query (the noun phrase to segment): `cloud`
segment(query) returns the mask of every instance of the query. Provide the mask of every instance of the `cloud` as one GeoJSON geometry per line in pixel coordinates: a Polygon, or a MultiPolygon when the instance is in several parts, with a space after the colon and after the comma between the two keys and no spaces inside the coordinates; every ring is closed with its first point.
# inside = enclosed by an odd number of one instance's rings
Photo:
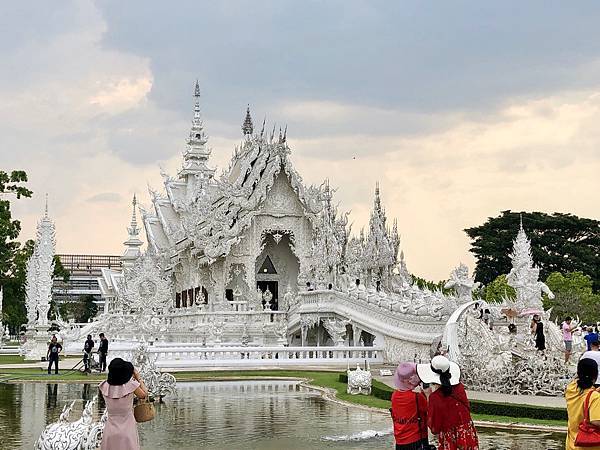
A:
{"type": "Polygon", "coordinates": [[[117,203],[123,201],[122,197],[119,193],[113,192],[105,192],[96,194],[88,198],[86,202],[95,203],[117,203]]]}
{"type": "Polygon", "coordinates": [[[185,2],[176,7],[159,1],[81,1],[56,4],[5,3],[0,7],[5,26],[0,31],[3,62],[0,77],[0,168],[27,170],[35,197],[16,201],[13,214],[23,221],[23,239],[34,236],[35,225],[43,210],[43,193],[49,192],[51,215],[56,219],[59,251],[121,254],[131,211],[131,196],[136,192],[141,203],[148,205],[147,184],[160,188],[159,164],[172,174],[178,173],[191,118],[193,81],[199,76],[202,90],[201,107],[212,151],[211,167],[225,168],[234,146],[241,140],[240,125],[249,102],[256,122],[287,124],[293,162],[309,185],[330,178],[342,209],[350,210],[355,232],[367,224],[375,182],[379,180],[389,218],[398,218],[403,247],[412,271],[432,279],[444,278],[460,260],[472,264],[464,228],[479,224],[503,209],[565,211],[588,217],[598,217],[595,196],[600,187],[600,128],[600,30],[595,22],[600,5],[584,2],[577,8],[548,2],[439,4],[435,8],[419,2],[387,3],[353,1],[311,2],[185,2]]]}

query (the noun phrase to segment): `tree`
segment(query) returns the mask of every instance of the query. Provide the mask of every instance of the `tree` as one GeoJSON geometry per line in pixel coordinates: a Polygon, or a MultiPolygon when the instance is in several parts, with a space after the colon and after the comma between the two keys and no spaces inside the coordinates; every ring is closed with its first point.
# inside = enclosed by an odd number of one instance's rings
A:
{"type": "Polygon", "coordinates": [[[95,317],[98,311],[98,307],[96,303],[93,295],[81,295],[77,299],[67,302],[63,302],[60,307],[60,311],[64,318],[73,318],[75,322],[82,323],[88,322],[91,318],[95,317]]]}
{"type": "Polygon", "coordinates": [[[504,298],[512,299],[516,298],[516,293],[514,288],[508,285],[507,279],[507,275],[500,275],[489,284],[485,286],[482,290],[481,296],[486,302],[491,303],[501,303],[504,298]]]}
{"type": "Polygon", "coordinates": [[[600,318],[600,294],[593,294],[592,283],[592,279],[588,276],[580,272],[574,272],[563,274],[556,272],[552,272],[546,280],[546,284],[555,295],[555,299],[550,299],[544,294],[543,301],[545,308],[552,308],[552,319],[558,318],[560,320],[567,316],[578,316],[587,324],[596,323],[600,318]]]}
{"type": "MultiPolygon", "coordinates": [[[[54,261],[53,279],[61,278],[66,285],[70,279],[70,272],[65,268],[60,259],[59,255],[54,255],[53,259],[54,261]]],[[[60,313],[61,317],[65,317],[62,313],[68,311],[62,309],[52,297],[50,302],[49,319],[54,321],[57,317],[57,311],[60,313]]]]}
{"type": "Polygon", "coordinates": [[[565,273],[579,271],[592,278],[594,292],[600,290],[600,222],[592,219],[580,218],[570,214],[555,213],[551,215],[539,212],[520,213],[505,211],[498,217],[490,218],[482,225],[464,230],[472,240],[471,249],[477,260],[475,271],[476,280],[488,285],[501,274],[507,274],[511,268],[510,253],[512,249],[512,243],[519,229],[520,216],[522,216],[523,226],[531,242],[534,262],[539,266],[541,278],[545,278],[552,272],[565,273]]]}
{"type": "Polygon", "coordinates": [[[443,280],[436,282],[427,280],[418,276],[411,274],[412,281],[415,285],[421,289],[428,289],[432,291],[439,291],[445,294],[450,294],[453,290],[444,288],[444,287],[448,280],[443,280]]]}
{"type": "Polygon", "coordinates": [[[28,241],[22,246],[17,240],[21,227],[20,221],[12,219],[10,200],[7,198],[14,195],[17,200],[23,197],[31,197],[32,192],[21,184],[27,181],[27,174],[22,171],[13,171],[9,173],[0,170],[0,284],[3,288],[3,322],[8,324],[12,333],[17,333],[20,325],[26,321],[25,306],[24,302],[25,296],[25,265],[33,250],[33,241],[28,241]]]}

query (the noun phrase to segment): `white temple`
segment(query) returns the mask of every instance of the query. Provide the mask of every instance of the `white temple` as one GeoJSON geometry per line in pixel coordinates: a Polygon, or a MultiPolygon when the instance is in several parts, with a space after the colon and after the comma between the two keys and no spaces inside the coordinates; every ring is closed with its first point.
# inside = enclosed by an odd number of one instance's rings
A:
{"type": "MultiPolygon", "coordinates": [[[[428,358],[431,343],[442,334],[445,321],[461,300],[414,286],[399,250],[400,242],[397,223],[389,224],[377,185],[368,229],[351,238],[347,213],[340,213],[333,200],[334,191],[326,180],[319,186],[306,186],[293,166],[285,130],[255,129],[249,107],[242,125],[243,140],[235,150],[228,168],[219,178],[210,164],[210,150],[200,113],[200,90],[196,82],[192,124],[180,171],[173,177],[163,173],[164,188],[162,192],[150,191],[151,208],[140,208],[147,241],[147,251],[141,255],[135,198],[123,259],[124,271],[104,270],[100,283],[107,310],[93,326],[121,340],[150,339],[158,343],[215,346],[291,346],[376,347],[384,359],[428,358]]],[[[470,295],[472,284],[460,296],[470,295]]]]}

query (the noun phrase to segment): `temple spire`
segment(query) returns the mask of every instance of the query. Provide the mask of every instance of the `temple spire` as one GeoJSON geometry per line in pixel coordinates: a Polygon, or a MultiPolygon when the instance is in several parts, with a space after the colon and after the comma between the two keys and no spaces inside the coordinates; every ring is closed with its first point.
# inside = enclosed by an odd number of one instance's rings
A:
{"type": "Polygon", "coordinates": [[[48,193],[46,193],[45,196],[45,213],[44,217],[47,218],[49,217],[48,212],[48,193]]]}
{"type": "Polygon", "coordinates": [[[380,191],[379,182],[376,182],[375,192],[374,203],[374,211],[380,212],[381,210],[381,204],[380,191]]]}
{"type": "Polygon", "coordinates": [[[136,195],[134,194],[132,202],[132,215],[130,225],[127,229],[128,233],[128,239],[124,243],[125,247],[125,251],[121,259],[122,259],[123,267],[126,268],[132,267],[135,261],[141,254],[140,248],[143,244],[139,237],[138,238],[140,230],[137,223],[136,209],[137,203],[136,195]]]}
{"type": "Polygon", "coordinates": [[[200,90],[199,81],[196,80],[193,93],[194,101],[193,115],[187,148],[184,152],[184,159],[183,166],[179,173],[180,178],[187,178],[189,175],[198,176],[204,179],[211,179],[214,174],[214,169],[210,169],[207,165],[211,153],[211,149],[207,147],[208,138],[204,131],[204,125],[201,117],[200,106],[200,90]]]}
{"type": "Polygon", "coordinates": [[[242,125],[242,131],[244,135],[244,136],[248,137],[252,135],[254,130],[253,126],[252,117],[251,119],[250,108],[248,104],[246,114],[244,121],[242,125]]]}

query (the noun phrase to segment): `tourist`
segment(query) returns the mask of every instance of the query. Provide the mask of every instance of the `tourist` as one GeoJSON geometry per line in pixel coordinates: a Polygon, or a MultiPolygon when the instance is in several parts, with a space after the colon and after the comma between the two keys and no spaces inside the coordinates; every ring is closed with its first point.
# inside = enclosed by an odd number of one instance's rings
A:
{"type": "Polygon", "coordinates": [[[84,344],[83,356],[84,368],[85,373],[91,373],[91,358],[92,350],[95,344],[92,338],[92,335],[88,335],[86,340],[84,344]]]}
{"type": "Polygon", "coordinates": [[[545,336],[543,328],[543,324],[539,315],[535,314],[533,317],[532,322],[531,331],[534,336],[536,349],[541,352],[545,351],[546,348],[545,343],[545,336]]]}
{"type": "Polygon", "coordinates": [[[432,433],[438,436],[438,450],[478,450],[478,436],[471,417],[469,404],[464,387],[460,382],[460,367],[443,356],[435,356],[429,364],[417,364],[417,372],[422,382],[431,385],[432,392],[429,396],[428,413],[428,425],[432,433]]]}
{"type": "MultiPolygon", "coordinates": [[[[591,359],[595,360],[600,369],[600,343],[597,339],[596,341],[591,342],[591,350],[587,351],[582,354],[581,359],[588,358],[586,359],[591,359]]],[[[595,387],[600,387],[600,372],[599,375],[595,383],[594,382],[595,387]]]]}
{"type": "Polygon", "coordinates": [[[48,374],[51,374],[51,368],[54,363],[55,367],[55,374],[58,374],[59,355],[62,350],[62,345],[58,341],[56,335],[52,335],[51,341],[48,346],[47,355],[47,360],[49,361],[48,368],[48,374]]]}
{"type": "Polygon", "coordinates": [[[398,365],[394,377],[394,383],[397,389],[392,395],[390,412],[392,416],[396,446],[396,450],[416,450],[429,448],[427,425],[427,400],[425,396],[422,392],[418,393],[413,390],[421,383],[416,372],[416,364],[406,362],[398,365]]]}
{"type": "Polygon", "coordinates": [[[570,316],[566,316],[565,321],[561,324],[561,328],[563,335],[563,339],[565,346],[565,363],[568,363],[572,352],[572,334],[577,328],[571,326],[572,319],[570,316]]]}
{"type": "Polygon", "coordinates": [[[592,328],[591,326],[587,328],[587,333],[584,339],[586,341],[587,347],[587,351],[591,351],[591,343],[595,341],[598,341],[599,337],[598,333],[595,332],[593,326],[592,328]]]}
{"type": "MultiPolygon", "coordinates": [[[[569,384],[565,391],[565,397],[567,406],[568,420],[568,425],[566,441],[566,450],[575,450],[583,447],[575,446],[575,442],[579,427],[584,418],[584,404],[589,395],[589,420],[592,425],[600,428],[600,393],[593,388],[598,376],[598,365],[595,360],[586,358],[579,360],[577,367],[577,378],[569,384]]],[[[600,450],[600,446],[587,447],[587,448],[600,450]]]]}
{"type": "Polygon", "coordinates": [[[141,399],[147,398],[148,393],[147,389],[137,370],[133,367],[132,363],[116,357],[110,362],[107,379],[98,386],[104,398],[108,415],[107,421],[103,431],[101,450],[140,450],[136,421],[133,412],[133,401],[134,395],[141,399]]]}
{"type": "Polygon", "coordinates": [[[102,372],[106,371],[107,360],[108,346],[109,343],[107,338],[105,336],[103,332],[99,334],[100,339],[100,343],[98,351],[99,356],[99,360],[100,370],[102,372]]]}

